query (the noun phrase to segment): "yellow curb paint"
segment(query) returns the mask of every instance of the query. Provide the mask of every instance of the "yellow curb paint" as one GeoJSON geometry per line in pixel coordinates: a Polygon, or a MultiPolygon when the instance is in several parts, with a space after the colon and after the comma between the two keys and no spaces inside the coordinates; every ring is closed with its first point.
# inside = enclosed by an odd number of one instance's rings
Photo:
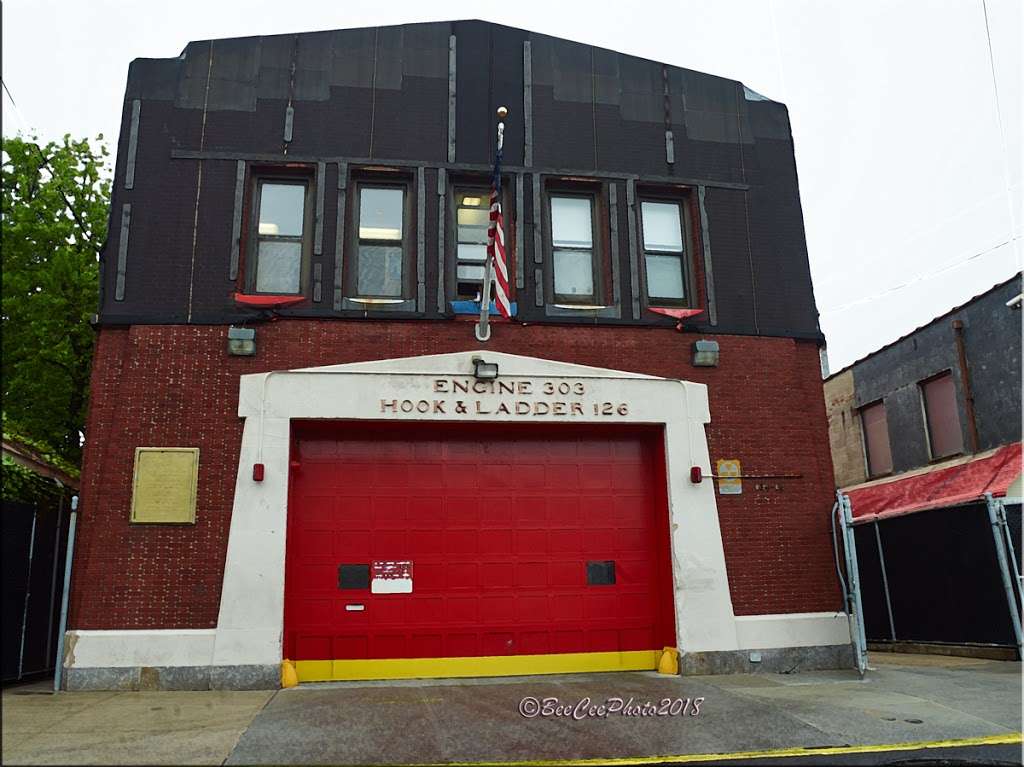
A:
{"type": "Polygon", "coordinates": [[[435,658],[351,660],[294,660],[299,682],[358,680],[508,676],[617,671],[654,670],[661,654],[658,650],[643,651],[549,654],[527,655],[435,658]]]}
{"type": "Polygon", "coordinates": [[[1022,733],[1006,733],[999,735],[947,740],[829,747],[808,749],[803,747],[724,753],[669,755],[637,757],[535,760],[515,761],[489,761],[432,763],[449,767],[525,767],[570,767],[596,765],[632,765],[696,763],[714,761],[793,757],[818,757],[849,754],[868,753],[993,745],[1013,745],[1022,743],[1022,733]]]}

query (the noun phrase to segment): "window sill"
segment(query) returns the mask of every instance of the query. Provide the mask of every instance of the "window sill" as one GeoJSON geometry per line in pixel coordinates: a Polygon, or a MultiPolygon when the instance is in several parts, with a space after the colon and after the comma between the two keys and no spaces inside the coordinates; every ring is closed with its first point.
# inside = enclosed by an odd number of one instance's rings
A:
{"type": "Polygon", "coordinates": [[[404,303],[406,299],[398,298],[373,298],[351,297],[346,299],[354,303],[367,305],[370,306],[389,306],[404,303]]]}
{"type": "Polygon", "coordinates": [[[260,309],[276,309],[294,305],[306,300],[305,295],[287,294],[246,294],[237,292],[232,295],[235,303],[246,307],[260,309]]]}
{"type": "Polygon", "coordinates": [[[378,299],[354,297],[343,297],[340,309],[348,311],[357,311],[365,314],[372,313],[416,313],[416,299],[378,299]]]}
{"type": "Polygon", "coordinates": [[[649,311],[660,314],[680,320],[683,320],[697,315],[703,313],[703,309],[675,307],[647,306],[649,311]]]}
{"type": "Polygon", "coordinates": [[[555,303],[551,305],[555,308],[577,311],[601,311],[608,308],[608,305],[586,304],[555,303]]]}
{"type": "Polygon", "coordinates": [[[621,317],[620,305],[603,305],[566,304],[558,302],[544,305],[544,312],[547,317],[572,318],[580,320],[608,319],[612,318],[617,319],[621,317]]]}

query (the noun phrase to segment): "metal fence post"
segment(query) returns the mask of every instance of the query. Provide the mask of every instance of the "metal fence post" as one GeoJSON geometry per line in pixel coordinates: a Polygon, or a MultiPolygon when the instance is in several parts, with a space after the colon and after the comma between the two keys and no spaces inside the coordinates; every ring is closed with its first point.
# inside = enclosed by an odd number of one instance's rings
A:
{"type": "Polygon", "coordinates": [[[1016,580],[1019,595],[1024,585],[1018,564],[1017,557],[1013,541],[1013,534],[1009,527],[1006,512],[1006,499],[996,499],[997,509],[997,515],[1001,525],[1008,547],[1009,563],[1013,571],[1013,575],[1016,580]]]}
{"type": "Polygon", "coordinates": [[[862,677],[867,669],[868,655],[864,623],[864,617],[859,576],[859,570],[852,519],[852,509],[848,495],[841,494],[841,520],[843,529],[846,554],[850,596],[853,602],[853,616],[855,627],[855,649],[858,670],[862,677]]]}
{"type": "Polygon", "coordinates": [[[46,658],[51,657],[53,641],[53,624],[56,593],[57,576],[59,569],[59,548],[60,548],[64,506],[66,498],[65,487],[61,484],[61,493],[57,517],[54,540],[53,562],[51,576],[47,631],[47,637],[46,658]]]}
{"type": "Polygon", "coordinates": [[[1014,632],[1019,658],[1024,658],[1024,648],[1022,648],[1022,629],[1015,591],[1011,578],[1003,529],[998,512],[998,504],[990,493],[985,493],[987,511],[991,526],[999,568],[1006,596],[1011,620],[1014,632]]]}
{"type": "Polygon", "coordinates": [[[64,645],[67,620],[71,574],[77,518],[78,497],[76,494],[72,499],[64,573],[64,580],[62,597],[54,678],[54,692],[59,692],[61,688],[63,665],[64,645]]]}
{"type": "Polygon", "coordinates": [[[873,523],[876,540],[887,609],[890,627],[891,639],[895,642],[896,636],[890,591],[887,576],[884,553],[881,540],[878,520],[873,523]]]}
{"type": "Polygon", "coordinates": [[[17,680],[21,679],[23,675],[23,666],[28,610],[31,597],[31,583],[35,538],[38,516],[38,505],[33,507],[33,515],[30,536],[30,543],[28,555],[28,561],[25,584],[25,593],[23,601],[23,606],[19,650],[17,680]]]}

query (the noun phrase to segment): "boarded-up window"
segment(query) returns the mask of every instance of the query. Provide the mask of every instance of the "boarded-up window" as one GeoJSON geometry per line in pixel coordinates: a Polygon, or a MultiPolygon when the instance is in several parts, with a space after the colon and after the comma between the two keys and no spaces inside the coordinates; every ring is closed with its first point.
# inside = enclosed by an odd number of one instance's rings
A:
{"type": "Polygon", "coordinates": [[[923,400],[932,459],[942,458],[963,452],[963,440],[958,413],[955,387],[952,374],[947,372],[920,384],[923,400]]]}
{"type": "Polygon", "coordinates": [[[877,476],[890,473],[892,469],[892,460],[885,407],[883,402],[876,402],[861,409],[865,446],[869,476],[877,476]]]}
{"type": "Polygon", "coordinates": [[[131,521],[137,523],[192,524],[195,520],[196,494],[199,454],[199,448],[163,448],[141,447],[136,449],[134,470],[131,521]]]}

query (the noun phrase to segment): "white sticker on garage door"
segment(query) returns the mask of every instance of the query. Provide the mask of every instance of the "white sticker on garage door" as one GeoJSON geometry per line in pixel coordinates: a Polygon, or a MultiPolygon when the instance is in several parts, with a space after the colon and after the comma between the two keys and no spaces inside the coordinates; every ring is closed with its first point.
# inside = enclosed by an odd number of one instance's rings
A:
{"type": "Polygon", "coordinates": [[[373,561],[371,569],[371,582],[370,587],[371,593],[411,593],[413,589],[412,572],[412,561],[373,561]]]}

